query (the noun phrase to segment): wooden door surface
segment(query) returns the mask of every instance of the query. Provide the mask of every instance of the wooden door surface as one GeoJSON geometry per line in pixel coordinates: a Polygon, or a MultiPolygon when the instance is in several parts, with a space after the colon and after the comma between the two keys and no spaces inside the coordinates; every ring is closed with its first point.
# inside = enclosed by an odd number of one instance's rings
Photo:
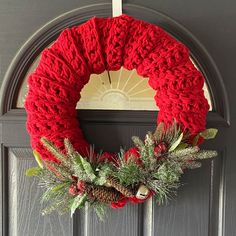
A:
{"type": "MultiPolygon", "coordinates": [[[[25,126],[26,118],[25,110],[16,106],[19,89],[31,65],[43,49],[52,42],[65,27],[81,24],[94,15],[99,16],[111,16],[111,6],[110,1],[97,1],[95,5],[86,6],[96,1],[36,1],[26,1],[0,0],[0,72],[2,84],[0,98],[0,139],[1,143],[0,176],[1,236],[65,236],[103,236],[199,236],[231,236],[236,235],[235,221],[236,213],[235,201],[236,197],[236,161],[235,157],[236,147],[234,139],[236,115],[234,108],[236,99],[234,74],[235,32],[233,23],[236,19],[235,2],[228,0],[223,2],[219,0],[213,1],[182,1],[174,2],[170,0],[164,1],[126,1],[123,8],[124,12],[130,15],[161,26],[171,34],[190,48],[191,56],[199,68],[204,74],[211,96],[212,108],[207,117],[207,126],[219,128],[219,134],[215,140],[204,144],[204,148],[217,149],[219,153],[217,158],[204,162],[202,168],[186,173],[182,180],[185,185],[181,187],[176,198],[167,205],[161,207],[157,206],[150,200],[144,204],[129,205],[119,210],[109,210],[107,220],[101,224],[91,210],[77,211],[73,219],[68,214],[61,216],[54,214],[47,216],[40,216],[40,199],[41,193],[36,180],[25,177],[24,173],[26,169],[35,164],[25,126]],[[18,50],[29,37],[31,38],[18,50]]],[[[118,151],[120,146],[129,147],[131,142],[130,136],[135,135],[143,137],[147,131],[155,129],[156,111],[116,111],[80,110],[78,114],[82,128],[89,142],[100,148],[109,151],[118,151]]]]}

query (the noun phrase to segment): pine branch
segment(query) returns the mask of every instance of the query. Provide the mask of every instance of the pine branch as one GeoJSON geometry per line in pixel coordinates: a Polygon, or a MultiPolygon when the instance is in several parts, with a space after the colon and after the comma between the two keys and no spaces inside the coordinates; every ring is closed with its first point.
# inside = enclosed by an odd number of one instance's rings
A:
{"type": "Polygon", "coordinates": [[[71,169],[65,167],[60,164],[50,161],[45,161],[46,165],[47,163],[48,168],[52,169],[53,173],[58,177],[60,176],[64,178],[69,180],[73,180],[72,175],[74,174],[71,171],[71,169]]]}
{"type": "Polygon", "coordinates": [[[156,179],[166,183],[169,183],[178,182],[180,177],[183,173],[181,166],[178,162],[164,162],[159,168],[157,172],[152,175],[156,178],[156,179]]]}
{"type": "Polygon", "coordinates": [[[142,140],[138,137],[137,136],[133,136],[132,139],[133,142],[136,147],[141,148],[145,145],[144,144],[142,140]]]}
{"type": "Polygon", "coordinates": [[[43,194],[41,199],[41,203],[46,202],[47,202],[52,199],[58,199],[64,195],[66,191],[67,193],[70,185],[70,183],[60,183],[56,185],[52,185],[52,186],[46,188],[46,190],[43,194]]]}
{"type": "Polygon", "coordinates": [[[200,168],[202,164],[200,163],[202,162],[192,161],[188,161],[190,162],[186,162],[182,164],[182,168],[185,169],[193,169],[200,168]]]}
{"type": "Polygon", "coordinates": [[[168,153],[168,157],[171,158],[176,158],[176,159],[186,156],[190,155],[195,154],[200,150],[198,146],[193,146],[195,147],[190,147],[180,150],[178,150],[168,153]]]}
{"type": "Polygon", "coordinates": [[[157,143],[158,142],[162,141],[162,139],[164,131],[164,123],[162,122],[160,123],[159,123],[157,127],[155,132],[154,133],[154,137],[157,143]]]}
{"type": "Polygon", "coordinates": [[[163,205],[163,204],[168,202],[169,199],[173,198],[174,195],[176,195],[176,191],[179,187],[180,185],[177,183],[167,184],[163,182],[155,180],[150,183],[151,190],[152,188],[155,193],[155,195],[154,196],[158,204],[159,205],[163,205]]]}
{"type": "Polygon", "coordinates": [[[107,205],[103,203],[95,202],[92,204],[91,205],[93,208],[100,221],[104,221],[106,215],[107,209],[107,205]]]}
{"type": "MultiPolygon", "coordinates": [[[[42,202],[46,202],[50,205],[43,210],[44,215],[56,210],[63,212],[70,210],[72,215],[77,208],[83,208],[87,202],[95,211],[100,219],[104,218],[106,205],[119,200],[120,196],[133,197],[137,187],[143,184],[154,193],[158,204],[162,204],[175,195],[176,190],[180,185],[180,178],[184,170],[197,168],[201,166],[201,162],[196,160],[211,158],[217,155],[216,151],[201,150],[196,146],[192,147],[186,141],[189,137],[189,133],[182,133],[180,126],[175,122],[171,125],[165,127],[163,123],[159,124],[154,134],[148,132],[145,138],[144,142],[136,136],[132,137],[134,144],[138,149],[138,155],[127,159],[123,150],[118,154],[119,158],[115,163],[101,161],[100,156],[94,153],[94,149],[90,148],[87,158],[82,156],[73,148],[72,143],[67,139],[64,140],[66,155],[50,141],[45,138],[40,139],[44,146],[59,162],[43,161],[47,168],[42,168],[43,167],[39,154],[35,155],[41,168],[32,168],[27,171],[28,176],[36,176],[40,180],[39,185],[46,189],[42,197],[42,202]]],[[[216,130],[209,130],[204,132],[202,136],[212,137],[216,134],[216,130]]]]}
{"type": "Polygon", "coordinates": [[[70,139],[66,138],[64,140],[64,144],[67,154],[73,156],[73,155],[75,152],[75,151],[72,144],[69,140],[70,139]]]}
{"type": "Polygon", "coordinates": [[[168,126],[164,132],[163,138],[163,142],[164,141],[170,145],[171,146],[179,137],[181,133],[181,129],[180,128],[176,122],[173,122],[173,124],[168,126]]]}
{"type": "Polygon", "coordinates": [[[217,151],[207,150],[203,150],[199,151],[196,155],[196,159],[207,159],[212,158],[217,156],[217,151]]]}
{"type": "Polygon", "coordinates": [[[55,175],[55,173],[45,168],[40,172],[40,176],[39,174],[38,177],[40,181],[39,180],[39,185],[46,188],[51,186],[52,185],[56,185],[60,183],[61,183],[61,181],[58,177],[58,176],[55,175]]]}
{"type": "Polygon", "coordinates": [[[57,211],[58,213],[62,214],[70,210],[71,200],[72,202],[72,197],[71,197],[67,194],[66,194],[59,199],[55,199],[46,207],[42,210],[42,215],[47,215],[53,212],[53,211],[57,211]]]}
{"type": "Polygon", "coordinates": [[[133,159],[131,159],[127,162],[123,160],[122,159],[121,164],[117,170],[117,172],[114,172],[113,176],[118,179],[119,179],[119,182],[125,186],[134,185],[140,182],[141,178],[143,178],[142,169],[133,159]]]}
{"type": "Polygon", "coordinates": [[[50,141],[44,137],[40,139],[42,140],[41,141],[47,150],[66,167],[70,168],[70,165],[67,159],[66,160],[66,156],[50,141]]]}

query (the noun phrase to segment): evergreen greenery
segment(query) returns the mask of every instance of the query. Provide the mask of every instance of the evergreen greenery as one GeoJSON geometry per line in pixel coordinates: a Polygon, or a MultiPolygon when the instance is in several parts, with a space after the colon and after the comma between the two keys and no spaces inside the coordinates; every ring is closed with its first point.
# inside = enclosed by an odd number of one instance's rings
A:
{"type": "Polygon", "coordinates": [[[197,168],[201,166],[201,160],[213,157],[217,155],[216,151],[202,150],[196,145],[199,137],[201,136],[207,139],[214,138],[217,132],[215,129],[206,130],[198,134],[193,138],[186,132],[182,132],[180,127],[175,122],[167,127],[161,122],[154,133],[148,132],[144,141],[135,136],[132,139],[137,149],[136,157],[131,153],[127,158],[123,150],[115,157],[116,161],[102,161],[101,155],[95,154],[93,148],[91,148],[89,157],[83,157],[75,150],[68,139],[64,139],[65,153],[58,148],[49,140],[44,137],[41,140],[43,144],[52,155],[56,158],[56,162],[45,160],[35,150],[34,153],[38,166],[25,171],[27,176],[35,176],[39,178],[39,184],[44,190],[41,202],[49,205],[43,210],[43,214],[48,214],[55,210],[63,213],[70,210],[72,216],[77,208],[83,208],[86,204],[94,209],[100,219],[104,218],[108,199],[114,199],[110,196],[116,197],[120,195],[124,197],[132,196],[141,184],[145,185],[153,194],[158,204],[162,204],[175,195],[180,185],[180,178],[184,170],[197,168]],[[109,193],[114,195],[108,196],[109,193]],[[78,185],[82,183],[82,187],[78,185]],[[103,201],[100,199],[107,199],[103,201]]]}

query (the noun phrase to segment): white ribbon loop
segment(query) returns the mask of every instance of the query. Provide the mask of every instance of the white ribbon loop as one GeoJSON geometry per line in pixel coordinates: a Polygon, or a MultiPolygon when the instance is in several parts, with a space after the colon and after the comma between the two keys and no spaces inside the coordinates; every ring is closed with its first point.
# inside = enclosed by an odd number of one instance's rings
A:
{"type": "Polygon", "coordinates": [[[122,0],[112,0],[112,16],[114,17],[122,15],[122,0]]]}

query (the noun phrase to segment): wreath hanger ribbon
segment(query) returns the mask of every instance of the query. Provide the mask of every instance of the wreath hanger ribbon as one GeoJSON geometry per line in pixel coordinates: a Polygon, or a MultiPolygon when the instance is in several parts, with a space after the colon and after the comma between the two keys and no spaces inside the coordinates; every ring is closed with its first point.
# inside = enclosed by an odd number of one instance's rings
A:
{"type": "Polygon", "coordinates": [[[112,0],[112,16],[115,17],[122,15],[122,0],[112,0]]]}

